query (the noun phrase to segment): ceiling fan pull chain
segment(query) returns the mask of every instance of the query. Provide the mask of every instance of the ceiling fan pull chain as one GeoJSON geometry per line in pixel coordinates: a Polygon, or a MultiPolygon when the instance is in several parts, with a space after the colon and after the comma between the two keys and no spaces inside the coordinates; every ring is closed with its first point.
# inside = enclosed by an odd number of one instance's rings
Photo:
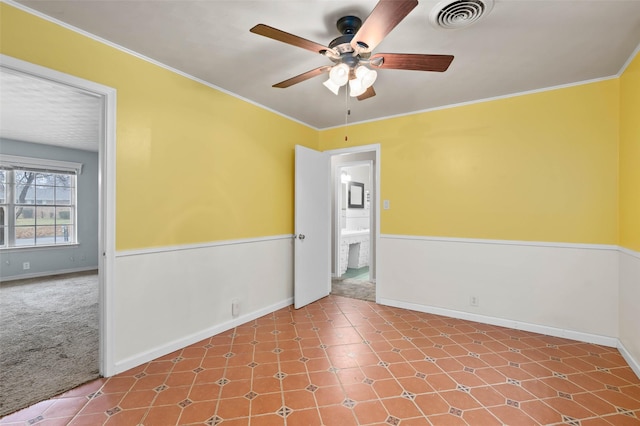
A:
{"type": "Polygon", "coordinates": [[[348,118],[351,112],[349,108],[349,99],[348,90],[345,90],[345,108],[346,112],[345,117],[345,141],[348,141],[347,129],[348,125],[348,118]]]}

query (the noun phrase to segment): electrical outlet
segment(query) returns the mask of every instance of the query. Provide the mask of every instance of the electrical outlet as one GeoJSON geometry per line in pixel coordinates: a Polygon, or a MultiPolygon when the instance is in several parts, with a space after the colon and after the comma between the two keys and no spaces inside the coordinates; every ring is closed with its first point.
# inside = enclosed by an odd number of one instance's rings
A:
{"type": "Polygon", "coordinates": [[[23,270],[29,270],[30,268],[30,262],[23,262],[23,270]]]}
{"type": "Polygon", "coordinates": [[[472,296],[469,298],[469,302],[470,306],[474,306],[475,307],[479,306],[479,298],[476,296],[472,296]]]}

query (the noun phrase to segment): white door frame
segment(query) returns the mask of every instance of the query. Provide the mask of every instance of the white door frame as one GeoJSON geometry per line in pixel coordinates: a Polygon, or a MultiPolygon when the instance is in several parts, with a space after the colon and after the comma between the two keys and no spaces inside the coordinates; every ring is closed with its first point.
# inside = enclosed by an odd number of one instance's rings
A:
{"type": "Polygon", "coordinates": [[[365,145],[326,151],[323,151],[330,156],[371,152],[375,152],[375,160],[372,165],[373,169],[374,185],[375,190],[371,202],[371,208],[375,210],[375,217],[373,238],[375,242],[375,248],[372,257],[375,264],[376,278],[376,303],[379,299],[379,290],[384,285],[379,279],[378,269],[379,263],[379,258],[378,254],[380,245],[380,176],[381,165],[380,162],[381,152],[381,148],[380,144],[365,145]]]}
{"type": "Polygon", "coordinates": [[[116,143],[115,139],[116,115],[116,89],[8,56],[0,54],[0,62],[1,66],[15,71],[79,89],[99,97],[102,103],[102,111],[98,157],[99,169],[98,185],[99,189],[99,258],[99,307],[100,313],[99,336],[99,370],[101,375],[107,377],[115,374],[115,368],[113,356],[114,341],[113,334],[113,313],[114,309],[113,298],[113,288],[115,252],[115,159],[116,143]]]}

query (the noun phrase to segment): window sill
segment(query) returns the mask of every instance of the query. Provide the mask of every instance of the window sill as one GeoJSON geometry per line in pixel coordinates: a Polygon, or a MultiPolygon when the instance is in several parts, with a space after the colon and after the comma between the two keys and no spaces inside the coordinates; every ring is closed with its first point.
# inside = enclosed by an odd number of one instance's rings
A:
{"type": "Polygon", "coordinates": [[[52,250],[50,249],[61,249],[76,248],[80,246],[80,243],[71,243],[67,244],[44,245],[34,246],[26,246],[4,247],[0,247],[0,252],[25,251],[52,250]]]}

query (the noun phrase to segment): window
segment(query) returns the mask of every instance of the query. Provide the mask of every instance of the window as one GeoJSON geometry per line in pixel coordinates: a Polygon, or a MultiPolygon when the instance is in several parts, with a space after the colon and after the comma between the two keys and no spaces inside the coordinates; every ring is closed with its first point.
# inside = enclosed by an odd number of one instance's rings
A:
{"type": "Polygon", "coordinates": [[[0,166],[0,248],[47,246],[77,243],[77,230],[76,175],[76,171],[43,169],[15,165],[8,161],[1,161],[0,166]]]}

